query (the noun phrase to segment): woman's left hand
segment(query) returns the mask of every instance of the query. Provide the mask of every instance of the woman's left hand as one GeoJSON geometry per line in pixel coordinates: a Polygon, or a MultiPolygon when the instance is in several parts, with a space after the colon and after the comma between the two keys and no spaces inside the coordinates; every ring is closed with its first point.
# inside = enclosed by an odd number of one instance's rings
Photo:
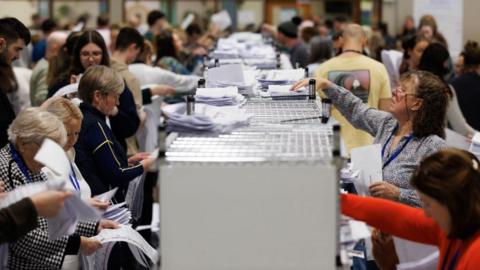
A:
{"type": "Polygon", "coordinates": [[[391,184],[384,181],[380,182],[378,182],[373,184],[369,187],[369,191],[372,196],[398,201],[400,196],[400,192],[399,188],[391,184]]]}
{"type": "Polygon", "coordinates": [[[117,222],[110,220],[105,219],[101,219],[99,222],[98,228],[97,230],[97,234],[101,232],[104,229],[115,229],[119,228],[119,224],[117,222]]]}
{"type": "Polygon", "coordinates": [[[95,198],[90,198],[88,201],[88,202],[91,206],[100,210],[101,211],[105,211],[109,206],[110,204],[107,200],[107,202],[99,200],[95,198]]]}
{"type": "Polygon", "coordinates": [[[140,152],[132,156],[128,159],[128,163],[133,164],[135,164],[149,157],[150,155],[150,153],[146,152],[140,152]]]}

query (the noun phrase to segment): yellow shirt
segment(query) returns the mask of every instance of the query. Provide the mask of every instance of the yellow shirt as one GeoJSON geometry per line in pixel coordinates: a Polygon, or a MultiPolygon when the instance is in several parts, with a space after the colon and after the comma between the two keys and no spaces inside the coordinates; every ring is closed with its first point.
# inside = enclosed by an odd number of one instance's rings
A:
{"type": "MultiPolygon", "coordinates": [[[[317,69],[316,73],[316,77],[320,77],[325,78],[353,92],[356,96],[360,98],[372,108],[378,108],[380,99],[388,99],[392,96],[388,74],[383,64],[371,58],[359,54],[352,56],[343,56],[335,57],[326,62],[322,63],[317,69]]],[[[341,123],[341,135],[349,153],[352,148],[372,144],[373,140],[372,136],[365,132],[355,128],[334,108],[331,115],[341,123]]]]}

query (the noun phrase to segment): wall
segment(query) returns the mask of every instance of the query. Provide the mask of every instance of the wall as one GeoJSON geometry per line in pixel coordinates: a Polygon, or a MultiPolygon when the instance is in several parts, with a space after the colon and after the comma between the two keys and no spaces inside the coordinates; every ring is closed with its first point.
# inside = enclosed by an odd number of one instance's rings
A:
{"type": "Polygon", "coordinates": [[[34,13],[38,13],[38,5],[36,1],[29,1],[7,0],[0,0],[0,18],[3,17],[13,16],[20,20],[21,22],[27,26],[31,26],[31,17],[34,13]]]}
{"type": "MultiPolygon", "coordinates": [[[[245,0],[242,4],[242,5],[238,7],[238,11],[241,12],[250,12],[253,14],[254,18],[254,22],[257,27],[264,21],[264,1],[260,0],[245,0]]],[[[240,18],[237,13],[237,25],[238,29],[243,29],[241,28],[245,27],[246,23],[242,22],[241,18],[240,18]]]]}

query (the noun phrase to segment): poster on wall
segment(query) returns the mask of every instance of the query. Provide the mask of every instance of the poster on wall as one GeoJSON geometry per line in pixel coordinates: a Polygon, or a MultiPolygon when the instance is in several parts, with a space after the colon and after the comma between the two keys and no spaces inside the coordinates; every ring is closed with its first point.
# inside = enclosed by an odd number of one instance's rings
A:
{"type": "Polygon", "coordinates": [[[423,15],[428,14],[432,15],[435,17],[439,30],[445,37],[448,43],[449,50],[451,57],[455,58],[462,51],[463,45],[463,4],[464,0],[414,0],[414,18],[417,25],[423,15]]]}

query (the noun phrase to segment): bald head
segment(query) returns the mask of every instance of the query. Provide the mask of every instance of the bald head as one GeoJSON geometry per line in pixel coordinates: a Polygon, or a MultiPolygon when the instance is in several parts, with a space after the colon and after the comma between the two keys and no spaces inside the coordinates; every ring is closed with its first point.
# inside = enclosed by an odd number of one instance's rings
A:
{"type": "Polygon", "coordinates": [[[48,35],[47,41],[46,56],[47,59],[52,56],[56,54],[60,47],[62,47],[65,43],[68,36],[66,32],[62,31],[55,31],[48,35]]]}
{"type": "Polygon", "coordinates": [[[357,24],[347,24],[343,30],[342,32],[342,36],[345,42],[354,42],[359,44],[363,44],[366,38],[366,35],[361,26],[357,24]]]}

